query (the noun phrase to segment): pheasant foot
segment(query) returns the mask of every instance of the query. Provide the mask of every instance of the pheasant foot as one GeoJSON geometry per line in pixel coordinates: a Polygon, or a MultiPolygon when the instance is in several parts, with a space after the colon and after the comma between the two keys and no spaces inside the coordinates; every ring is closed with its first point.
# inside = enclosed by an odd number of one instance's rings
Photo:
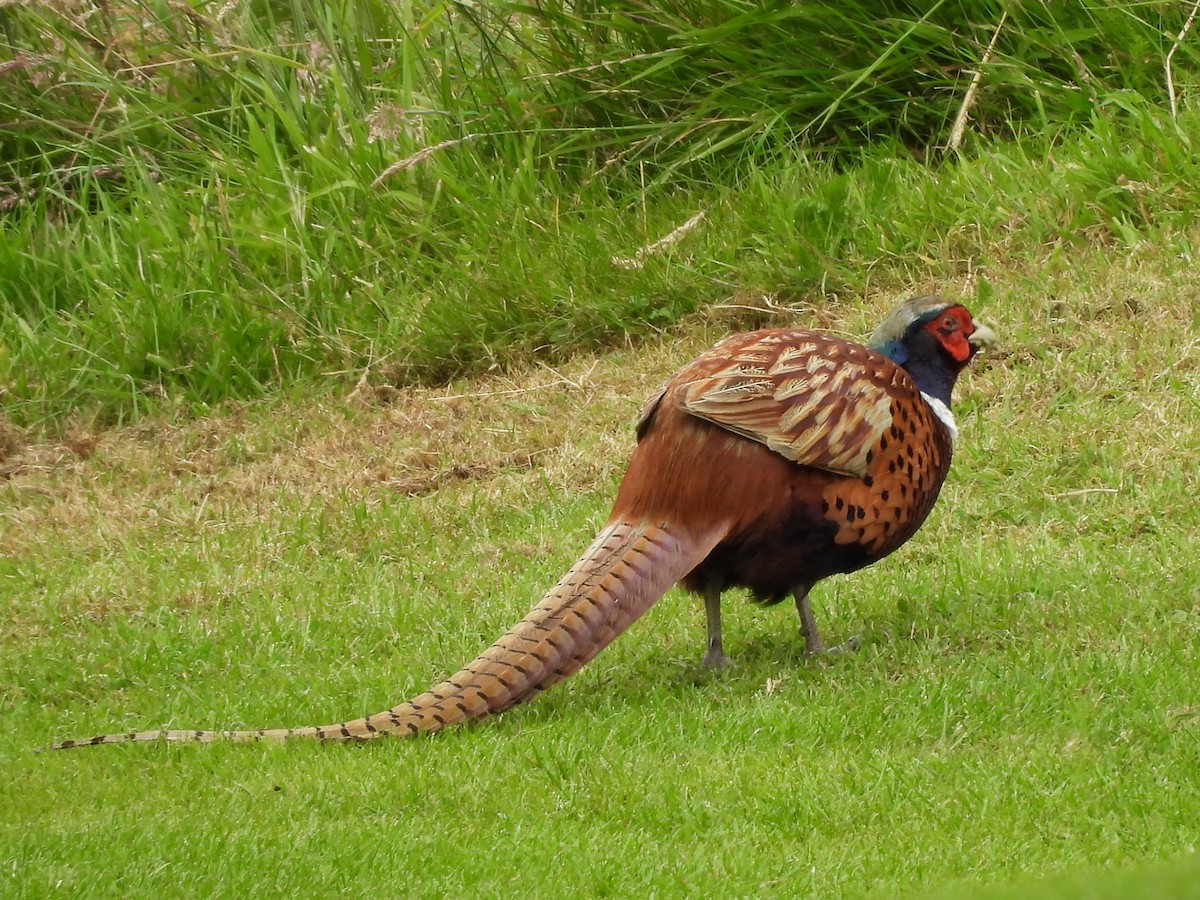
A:
{"type": "Polygon", "coordinates": [[[731,666],[733,665],[733,661],[725,654],[719,645],[717,647],[710,646],[703,656],[701,664],[704,669],[716,670],[731,666]]]}
{"type": "Polygon", "coordinates": [[[860,649],[861,644],[859,636],[856,635],[849,638],[838,645],[823,651],[825,656],[835,657],[854,652],[860,649]]]}

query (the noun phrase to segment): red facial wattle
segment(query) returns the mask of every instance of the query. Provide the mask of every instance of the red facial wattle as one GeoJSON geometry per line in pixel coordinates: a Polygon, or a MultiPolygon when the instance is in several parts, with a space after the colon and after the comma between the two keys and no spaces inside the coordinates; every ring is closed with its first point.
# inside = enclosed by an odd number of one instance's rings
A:
{"type": "Polygon", "coordinates": [[[969,312],[961,306],[954,306],[945,310],[923,327],[933,335],[947,352],[956,362],[965,364],[972,357],[972,348],[968,339],[974,329],[974,322],[969,312]]]}

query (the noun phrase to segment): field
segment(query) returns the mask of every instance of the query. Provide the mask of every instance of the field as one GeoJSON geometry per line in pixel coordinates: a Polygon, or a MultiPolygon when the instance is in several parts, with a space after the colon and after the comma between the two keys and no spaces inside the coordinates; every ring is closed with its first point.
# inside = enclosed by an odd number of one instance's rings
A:
{"type": "MultiPolygon", "coordinates": [[[[578,4],[533,3],[543,18],[472,18],[471,5],[307,4],[17,4],[0,14],[0,366],[0,896],[227,896],[375,892],[386,895],[1200,897],[1200,240],[1200,157],[1188,4],[961,5],[974,24],[962,29],[943,3],[868,35],[880,51],[830,79],[825,60],[805,74],[761,54],[811,34],[800,5],[711,4],[740,14],[738,32],[684,19],[688,4],[659,3],[666,25],[578,4]],[[42,753],[56,740],[147,728],[248,728],[326,723],[387,708],[456,669],[523,615],[574,560],[604,520],[630,452],[639,405],[669,373],[733,330],[802,323],[861,339],[895,300],[926,291],[960,299],[1001,338],[958,383],[955,464],[932,517],[912,541],[879,565],[817,586],[813,605],[827,639],[861,638],[858,653],[807,661],[791,604],[762,609],[733,592],[724,601],[728,670],[702,670],[703,605],[675,588],[582,672],[524,708],[428,738],[353,744],[142,744],[42,753]],[[961,149],[943,146],[972,70],[954,52],[986,74],[961,149]],[[729,76],[695,107],[688,83],[729,76]],[[424,109],[420,129],[399,113],[424,109]]],[[[825,5],[831,33],[849,34],[858,4],[825,5]]]]}
{"type": "MultiPolygon", "coordinates": [[[[1006,274],[981,312],[1005,340],[961,385],[956,465],[931,523],[891,560],[821,587],[816,609],[830,636],[863,635],[861,652],[833,662],[804,661],[793,612],[728,600],[732,669],[711,676],[698,668],[704,622],[698,603],[674,592],[575,679],[526,708],[430,739],[351,746],[133,746],[39,755],[50,740],[121,728],[262,726],[326,721],[385,707],[463,662],[525,611],[588,541],[619,478],[637,403],[667,372],[730,328],[729,313],[695,317],[665,340],[540,368],[360,400],[238,405],[187,424],[154,422],[24,448],[4,484],[3,661],[4,877],[13,894],[224,894],[361,889],[454,894],[503,886],[530,895],[671,895],[712,889],[739,894],[900,894],[1053,873],[1112,869],[1193,854],[1200,835],[1200,555],[1197,277],[1158,252],[1089,254],[1075,266],[1006,274]]],[[[887,298],[808,315],[828,327],[860,334],[887,298]]]]}

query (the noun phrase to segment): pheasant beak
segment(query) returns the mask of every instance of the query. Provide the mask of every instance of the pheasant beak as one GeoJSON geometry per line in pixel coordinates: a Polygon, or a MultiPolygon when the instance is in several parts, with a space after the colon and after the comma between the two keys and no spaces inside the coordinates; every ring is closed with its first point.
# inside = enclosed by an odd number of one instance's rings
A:
{"type": "Polygon", "coordinates": [[[997,343],[998,339],[994,331],[987,326],[973,319],[974,330],[968,338],[968,343],[973,346],[976,350],[990,347],[997,343]]]}

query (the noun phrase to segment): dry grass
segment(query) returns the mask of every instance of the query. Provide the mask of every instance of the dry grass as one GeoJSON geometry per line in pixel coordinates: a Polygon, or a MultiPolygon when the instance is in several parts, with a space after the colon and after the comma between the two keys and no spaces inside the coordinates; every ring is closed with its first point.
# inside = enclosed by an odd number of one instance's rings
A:
{"type": "MultiPolygon", "coordinates": [[[[669,373],[729,331],[784,318],[786,311],[760,308],[753,299],[693,317],[681,334],[604,355],[584,354],[557,368],[530,365],[505,373],[458,380],[439,387],[395,387],[366,378],[344,397],[328,397],[297,407],[286,404],[236,405],[201,419],[169,421],[153,417],[133,426],[94,430],[76,426],[64,438],[37,437],[10,427],[0,432],[0,490],[5,496],[0,552],[19,553],[40,539],[72,534],[76,539],[121,540],[151,524],[160,528],[164,517],[182,516],[192,523],[249,521],[261,514],[263,500],[353,502],[382,489],[416,497],[457,481],[484,483],[501,474],[528,470],[554,484],[569,483],[581,488],[616,477],[632,446],[632,426],[642,402],[669,373]]],[[[834,313],[810,316],[816,328],[836,321],[834,313]]]]}

